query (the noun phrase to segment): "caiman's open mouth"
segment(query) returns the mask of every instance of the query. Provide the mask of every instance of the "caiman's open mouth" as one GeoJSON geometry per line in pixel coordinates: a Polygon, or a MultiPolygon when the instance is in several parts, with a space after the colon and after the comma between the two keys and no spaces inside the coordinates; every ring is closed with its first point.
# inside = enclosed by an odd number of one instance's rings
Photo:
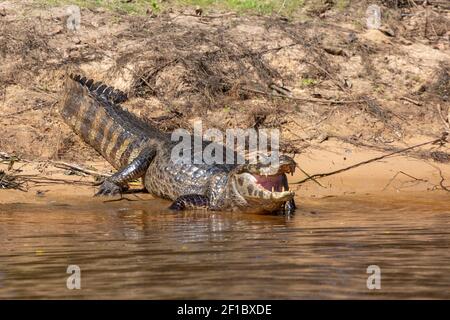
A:
{"type": "Polygon", "coordinates": [[[269,167],[267,168],[260,168],[258,174],[252,172],[252,176],[256,178],[256,184],[261,187],[271,192],[281,192],[288,191],[288,189],[285,185],[285,174],[289,173],[294,176],[295,168],[295,163],[290,159],[279,164],[279,165],[276,169],[276,174],[270,174],[274,172],[274,168],[269,167]],[[266,171],[269,174],[265,174],[266,171]]]}
{"type": "Polygon", "coordinates": [[[279,174],[271,175],[264,176],[266,175],[249,174],[247,189],[248,191],[247,196],[253,198],[264,199],[273,201],[277,202],[281,202],[286,201],[292,198],[296,194],[292,191],[288,191],[287,180],[284,172],[279,174]]]}
{"type": "Polygon", "coordinates": [[[256,183],[263,188],[269,191],[274,192],[279,192],[286,191],[284,186],[283,183],[283,175],[281,174],[269,176],[264,176],[253,174],[252,174],[256,179],[256,183]]]}
{"type": "Polygon", "coordinates": [[[295,170],[296,164],[290,157],[282,156],[279,163],[275,165],[264,165],[260,164],[256,165],[248,165],[242,172],[237,175],[237,187],[241,195],[246,199],[263,200],[268,200],[275,203],[287,201],[296,194],[288,189],[286,174],[293,174],[295,170]]]}

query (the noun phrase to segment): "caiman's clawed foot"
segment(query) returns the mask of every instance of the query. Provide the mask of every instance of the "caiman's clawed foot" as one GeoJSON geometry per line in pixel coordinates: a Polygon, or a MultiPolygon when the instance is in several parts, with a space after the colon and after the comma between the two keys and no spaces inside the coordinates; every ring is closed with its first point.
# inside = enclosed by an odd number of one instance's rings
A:
{"type": "Polygon", "coordinates": [[[94,196],[114,196],[119,194],[123,194],[121,193],[127,189],[125,188],[124,188],[108,180],[106,180],[100,185],[99,190],[94,196]]]}
{"type": "Polygon", "coordinates": [[[285,203],[283,212],[286,216],[293,215],[295,211],[296,207],[294,199],[291,199],[285,203]]]}

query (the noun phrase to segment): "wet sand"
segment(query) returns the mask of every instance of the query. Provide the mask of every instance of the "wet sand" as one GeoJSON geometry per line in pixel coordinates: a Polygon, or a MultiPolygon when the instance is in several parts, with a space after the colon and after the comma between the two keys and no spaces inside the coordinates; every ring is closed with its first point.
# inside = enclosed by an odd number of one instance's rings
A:
{"type": "MultiPolygon", "coordinates": [[[[321,149],[310,149],[294,158],[303,172],[298,168],[293,176],[288,176],[291,190],[295,190],[298,198],[319,198],[329,196],[356,195],[370,195],[382,197],[395,197],[395,195],[418,195],[432,197],[436,193],[444,193],[450,197],[450,193],[442,190],[441,182],[442,178],[450,177],[450,165],[425,159],[421,159],[400,155],[383,159],[379,161],[371,163],[331,176],[300,184],[295,184],[307,177],[304,172],[310,175],[330,172],[351,166],[361,162],[387,153],[359,148],[344,143],[326,142],[321,145],[321,149]]],[[[0,203],[44,203],[50,199],[78,199],[82,202],[93,197],[97,187],[87,185],[56,183],[50,183],[37,186],[30,184],[28,193],[15,190],[0,190],[0,203]]],[[[19,162],[14,165],[14,169],[20,169],[19,175],[27,175],[32,174],[48,178],[80,182],[84,184],[90,184],[93,180],[92,176],[86,175],[67,175],[67,170],[56,168],[51,163],[41,162],[33,162],[27,163],[19,162]]],[[[84,168],[92,167],[103,173],[114,172],[113,168],[103,161],[81,163],[84,168]]],[[[135,195],[127,195],[128,198],[136,200],[142,199],[146,200],[154,198],[150,195],[145,193],[139,193],[135,195]]],[[[0,170],[7,170],[7,164],[0,164],[0,170]]],[[[450,182],[444,179],[443,185],[450,188],[450,182]]],[[[139,183],[131,187],[136,189],[143,188],[139,183]]]]}

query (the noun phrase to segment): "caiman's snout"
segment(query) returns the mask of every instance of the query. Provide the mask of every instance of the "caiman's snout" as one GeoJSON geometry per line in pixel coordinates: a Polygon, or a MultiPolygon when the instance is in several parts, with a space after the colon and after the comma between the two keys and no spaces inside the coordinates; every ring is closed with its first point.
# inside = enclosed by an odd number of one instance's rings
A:
{"type": "Polygon", "coordinates": [[[268,161],[267,163],[259,162],[255,164],[247,164],[241,165],[234,171],[237,173],[249,173],[259,175],[270,175],[285,174],[289,173],[294,174],[296,166],[296,162],[290,157],[285,155],[281,155],[278,159],[278,161],[268,161]]]}
{"type": "Polygon", "coordinates": [[[286,174],[292,174],[295,172],[296,164],[292,158],[283,155],[275,162],[264,164],[265,163],[249,164],[243,165],[235,176],[235,186],[240,195],[250,203],[256,205],[258,204],[264,207],[268,207],[268,210],[290,200],[294,197],[295,193],[289,190],[286,174]]]}
{"type": "Polygon", "coordinates": [[[293,175],[295,171],[296,166],[296,162],[290,157],[283,155],[281,157],[280,155],[278,162],[270,163],[266,165],[261,164],[257,169],[256,167],[256,172],[252,172],[252,173],[260,175],[276,175],[289,174],[293,175]]]}

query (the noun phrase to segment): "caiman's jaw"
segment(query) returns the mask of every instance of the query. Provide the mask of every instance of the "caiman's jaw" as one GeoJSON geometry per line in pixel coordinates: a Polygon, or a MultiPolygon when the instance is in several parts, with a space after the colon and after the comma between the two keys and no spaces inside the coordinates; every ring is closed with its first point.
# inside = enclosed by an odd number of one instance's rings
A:
{"type": "Polygon", "coordinates": [[[296,164],[292,158],[285,156],[281,156],[278,164],[274,165],[264,165],[260,164],[254,165],[247,165],[243,166],[239,173],[235,173],[234,180],[235,188],[238,192],[246,201],[249,204],[256,207],[261,207],[267,210],[273,210],[294,197],[295,193],[288,190],[286,174],[290,173],[293,174],[295,170],[296,164]]]}
{"type": "Polygon", "coordinates": [[[252,199],[269,200],[279,202],[284,202],[289,200],[296,194],[292,191],[287,190],[283,183],[286,178],[284,173],[280,174],[264,176],[253,174],[247,173],[243,173],[238,175],[237,182],[238,186],[241,180],[244,181],[242,188],[239,187],[237,188],[240,194],[246,199],[252,199]]]}

